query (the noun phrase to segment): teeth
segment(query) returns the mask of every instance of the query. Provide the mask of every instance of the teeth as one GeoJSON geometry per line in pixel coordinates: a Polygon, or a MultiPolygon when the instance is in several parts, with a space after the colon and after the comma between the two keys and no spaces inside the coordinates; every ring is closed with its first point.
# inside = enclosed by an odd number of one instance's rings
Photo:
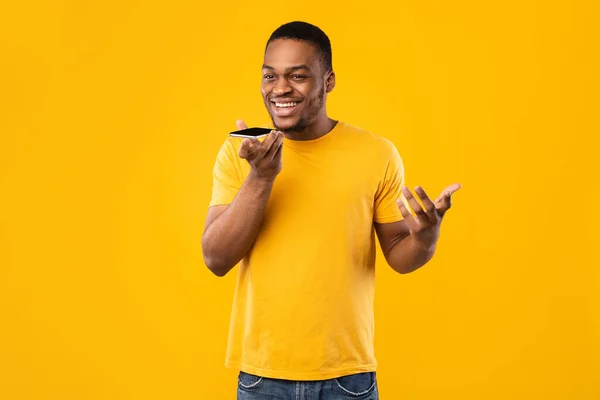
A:
{"type": "Polygon", "coordinates": [[[279,103],[276,102],[275,104],[277,107],[281,107],[283,108],[288,107],[292,107],[297,105],[299,103],[297,102],[279,103]]]}

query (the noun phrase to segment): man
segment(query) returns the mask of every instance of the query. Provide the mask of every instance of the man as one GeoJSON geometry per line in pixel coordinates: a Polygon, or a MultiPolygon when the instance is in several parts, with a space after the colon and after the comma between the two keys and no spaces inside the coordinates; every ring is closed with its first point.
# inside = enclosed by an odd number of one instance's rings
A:
{"type": "MultiPolygon", "coordinates": [[[[218,276],[223,276],[241,261],[232,311],[226,365],[239,370],[238,399],[377,399],[376,364],[373,346],[374,320],[373,313],[375,242],[377,236],[388,264],[399,273],[408,273],[424,265],[433,256],[443,215],[450,207],[450,197],[461,185],[451,185],[433,202],[419,186],[415,191],[424,208],[404,185],[404,171],[400,156],[391,142],[357,127],[327,117],[325,102],[335,83],[329,38],[318,28],[305,22],[293,22],[280,26],[268,39],[262,70],[262,96],[275,128],[264,140],[227,138],[215,162],[213,192],[203,237],[203,254],[207,267],[218,276]],[[402,192],[407,202],[399,201],[402,192]]],[[[246,127],[242,121],[237,122],[239,130],[246,127]]]]}

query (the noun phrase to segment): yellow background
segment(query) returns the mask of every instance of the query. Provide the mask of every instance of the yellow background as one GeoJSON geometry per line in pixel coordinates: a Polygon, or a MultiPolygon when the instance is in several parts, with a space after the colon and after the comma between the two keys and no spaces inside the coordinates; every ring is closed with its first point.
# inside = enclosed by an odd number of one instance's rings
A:
{"type": "Polygon", "coordinates": [[[338,2],[166,2],[114,1],[4,1],[0,7],[0,399],[235,399],[236,372],[222,366],[236,272],[220,280],[209,273],[202,260],[200,242],[211,186],[211,170],[218,148],[239,117],[252,126],[269,123],[259,92],[263,47],[271,31],[284,22],[300,18],[321,26],[331,36],[337,85],[328,102],[330,115],[393,139],[404,159],[408,185],[423,185],[434,197],[447,184],[457,181],[464,185],[445,220],[438,252],[431,264],[410,275],[397,275],[379,259],[376,302],[376,351],[380,362],[379,377],[381,399],[600,399],[600,285],[598,235],[598,41],[596,2],[556,1],[338,2]]]}

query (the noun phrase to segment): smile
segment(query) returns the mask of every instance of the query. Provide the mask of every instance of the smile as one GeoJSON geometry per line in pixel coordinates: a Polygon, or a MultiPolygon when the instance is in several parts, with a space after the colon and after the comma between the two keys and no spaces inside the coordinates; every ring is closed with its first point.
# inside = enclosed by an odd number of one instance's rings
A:
{"type": "Polygon", "coordinates": [[[274,102],[275,106],[279,108],[285,108],[294,107],[300,103],[298,102],[288,102],[284,103],[274,102]]]}

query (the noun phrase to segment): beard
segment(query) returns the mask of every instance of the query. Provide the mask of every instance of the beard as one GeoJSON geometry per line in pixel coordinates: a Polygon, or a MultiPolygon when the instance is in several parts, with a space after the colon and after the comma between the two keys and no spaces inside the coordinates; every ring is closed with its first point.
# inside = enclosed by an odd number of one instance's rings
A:
{"type": "Polygon", "coordinates": [[[307,115],[301,117],[295,124],[290,127],[283,129],[278,126],[277,125],[272,115],[270,114],[271,119],[274,127],[278,130],[287,133],[296,133],[304,131],[315,119],[318,115],[324,103],[324,96],[325,92],[324,90],[320,90],[315,103],[311,109],[309,109],[307,115]]]}

